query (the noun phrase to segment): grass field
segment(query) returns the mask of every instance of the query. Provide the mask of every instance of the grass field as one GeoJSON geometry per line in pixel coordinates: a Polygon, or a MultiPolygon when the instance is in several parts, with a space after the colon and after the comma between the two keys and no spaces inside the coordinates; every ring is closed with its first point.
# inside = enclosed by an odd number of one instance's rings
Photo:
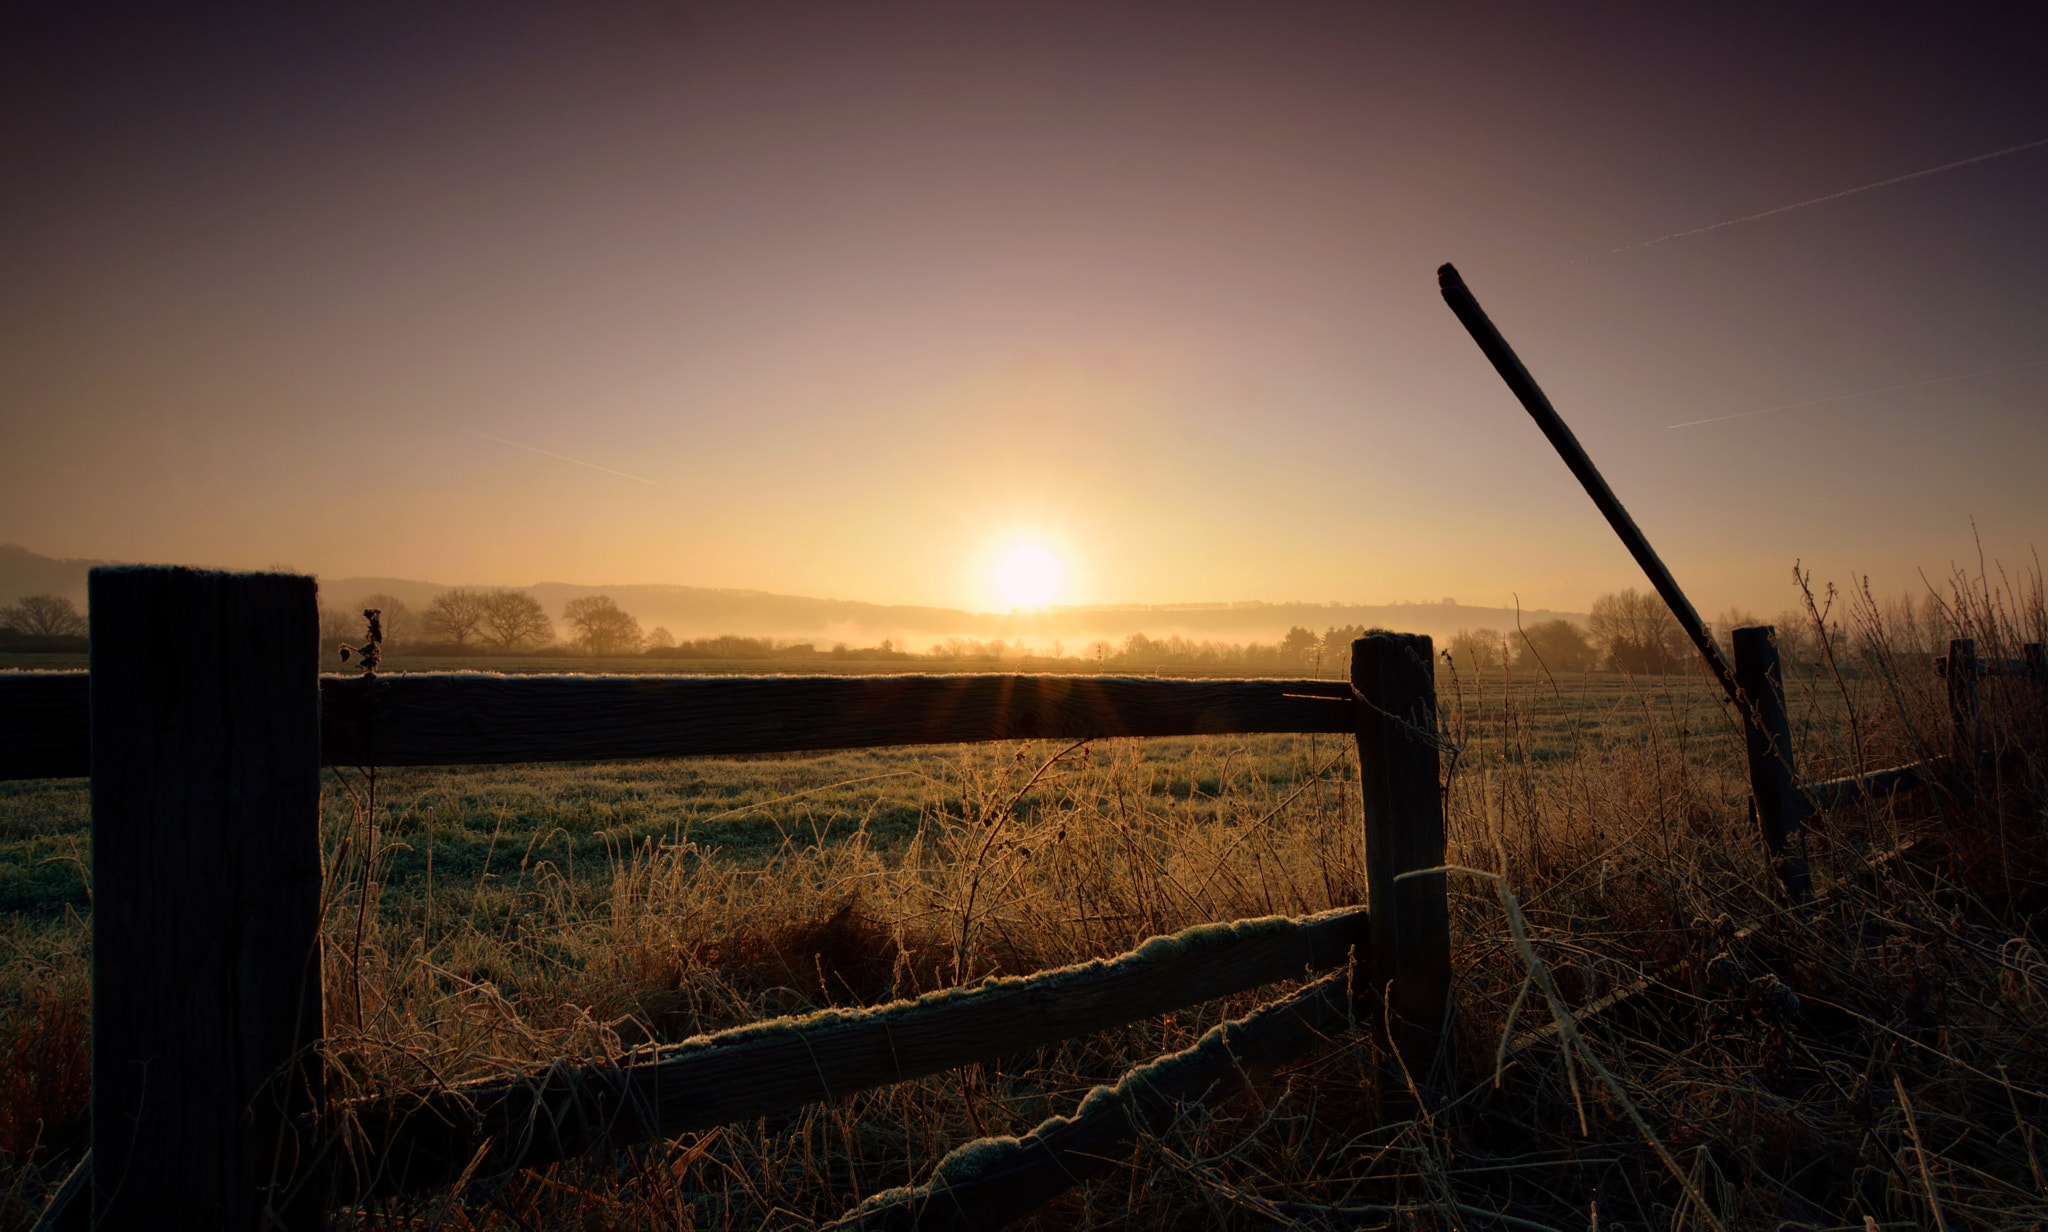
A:
{"type": "MultiPolygon", "coordinates": [[[[1142,1144],[1128,1171],[1081,1187],[1036,1215],[1038,1227],[1684,1227],[2032,1226],[2048,1218],[2048,948],[2044,948],[2040,705],[2017,687],[1987,690],[1994,740],[2022,758],[1968,806],[1923,792],[1817,821],[1811,854],[1824,897],[1796,911],[1782,906],[1749,820],[1741,750],[1728,709],[1700,678],[1456,676],[1439,665],[1451,862],[1503,875],[1559,1000],[1581,1005],[1650,974],[1657,990],[1627,1012],[1589,1022],[1582,1052],[1535,1051],[1497,1072],[1497,1045],[1550,1019],[1493,883],[1462,875],[1451,882],[1458,1007],[1455,1076],[1414,1116],[1376,1116],[1389,1076],[1363,1035],[1348,1036],[1142,1144]]],[[[326,964],[331,1073],[337,1089],[369,1091],[494,1074],[831,1004],[863,1003],[1120,952],[1146,937],[1208,920],[1308,912],[1364,900],[1354,751],[1347,739],[1301,736],[937,747],[743,759],[330,772],[322,807],[330,870],[326,964]]],[[[880,1188],[922,1180],[947,1150],[981,1134],[1020,1133],[1136,1063],[1183,1046],[1284,985],[1056,1047],[661,1145],[516,1174],[343,1217],[351,1226],[814,1228],[880,1188]]],[[[0,909],[9,913],[0,1099],[0,1226],[24,1226],[81,1141],[90,924],[84,782],[0,785],[0,909]]],[[[1792,681],[1797,755],[1813,776],[1892,763],[1946,731],[1941,685],[1903,635],[1792,681]]],[[[1972,608],[1981,654],[2040,635],[2038,605],[1972,608]]]]}

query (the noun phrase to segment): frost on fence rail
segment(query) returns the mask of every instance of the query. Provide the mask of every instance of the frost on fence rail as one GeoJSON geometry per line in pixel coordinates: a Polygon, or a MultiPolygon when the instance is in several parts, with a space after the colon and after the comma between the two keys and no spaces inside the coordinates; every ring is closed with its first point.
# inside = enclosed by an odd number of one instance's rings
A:
{"type": "Polygon", "coordinates": [[[1051,1116],[1023,1137],[982,1138],[963,1145],[943,1158],[926,1184],[875,1193],[832,1227],[863,1232],[906,1229],[987,1229],[1016,1220],[1088,1176],[1108,1172],[1139,1135],[1162,1132],[1185,1104],[1207,1102],[1237,1089],[1247,1076],[1291,1058],[1353,1025],[1349,974],[1336,972],[1287,997],[1211,1029],[1195,1045],[1131,1069],[1115,1085],[1094,1087],[1071,1116],[1051,1116]]]}
{"type": "Polygon", "coordinates": [[[1206,925],[1150,940],[1131,953],[1028,976],[1002,978],[871,1009],[836,1009],[755,1024],[627,1056],[616,1065],[550,1069],[515,1079],[496,1079],[345,1104],[334,1129],[343,1157],[337,1183],[342,1201],[431,1188],[465,1175],[482,1176],[778,1112],[1103,1030],[1258,986],[1344,965],[1367,944],[1368,922],[1364,908],[1349,908],[1297,919],[1276,917],[1206,925]]]}

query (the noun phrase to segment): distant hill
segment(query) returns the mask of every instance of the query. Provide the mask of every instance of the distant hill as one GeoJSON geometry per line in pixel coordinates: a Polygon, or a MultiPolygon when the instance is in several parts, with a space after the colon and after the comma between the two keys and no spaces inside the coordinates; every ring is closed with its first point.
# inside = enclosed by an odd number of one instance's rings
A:
{"type": "Polygon", "coordinates": [[[86,605],[87,575],[92,567],[120,562],[92,559],[48,558],[15,544],[0,545],[0,605],[11,604],[28,595],[49,594],[69,599],[82,610],[86,605]]]}
{"type": "MultiPolygon", "coordinates": [[[[1255,602],[1071,607],[1012,613],[979,613],[929,606],[897,605],[676,585],[593,586],[546,582],[525,587],[557,621],[569,599],[606,593],[648,627],[662,626],[681,639],[731,634],[811,641],[824,648],[832,644],[873,645],[886,638],[915,651],[947,638],[1022,640],[1042,650],[1059,640],[1070,655],[1096,639],[1118,642],[1132,633],[1224,642],[1275,641],[1296,625],[1320,634],[1327,628],[1356,625],[1430,634],[1440,640],[1462,629],[1513,630],[1517,616],[1511,608],[1468,606],[1451,602],[1374,605],[1255,602]]],[[[38,593],[58,594],[84,605],[87,570],[107,561],[47,558],[15,545],[0,546],[0,604],[38,593]]],[[[442,583],[384,577],[321,578],[322,603],[350,605],[372,593],[393,594],[417,611],[450,586],[442,583]]],[[[1558,617],[1584,624],[1585,613],[1532,609],[1519,614],[1524,625],[1558,617]]]]}

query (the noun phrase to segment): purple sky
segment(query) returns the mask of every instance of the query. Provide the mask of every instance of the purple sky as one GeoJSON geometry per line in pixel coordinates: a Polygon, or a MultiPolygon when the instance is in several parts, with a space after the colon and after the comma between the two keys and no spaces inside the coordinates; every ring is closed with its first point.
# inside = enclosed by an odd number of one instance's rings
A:
{"type": "Polygon", "coordinates": [[[275,6],[207,17],[31,3],[0,16],[0,537],[43,553],[491,582],[678,583],[990,608],[996,560],[1027,541],[1061,561],[1064,602],[1440,598],[1572,608],[1641,577],[1435,293],[1435,266],[1453,260],[1702,609],[1789,607],[1792,561],[1894,592],[1977,551],[2023,564],[2048,527],[2048,365],[1924,383],[2048,359],[2048,146],[1644,248],[1627,246],[2048,137],[2048,33],[2030,10],[1636,6],[692,5],[628,3],[563,6],[275,6]],[[1676,429],[1666,426],[1820,399],[1834,402],[1676,429]]]}

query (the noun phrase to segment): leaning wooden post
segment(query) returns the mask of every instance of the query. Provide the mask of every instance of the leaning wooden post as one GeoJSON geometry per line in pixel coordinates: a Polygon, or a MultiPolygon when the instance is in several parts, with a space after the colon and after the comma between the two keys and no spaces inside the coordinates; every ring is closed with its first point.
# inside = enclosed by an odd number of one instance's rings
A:
{"type": "Polygon", "coordinates": [[[1771,625],[1733,629],[1734,670],[1746,718],[1744,728],[1749,776],[1757,819],[1769,858],[1790,899],[1803,902],[1810,894],[1810,876],[1805,852],[1804,825],[1809,806],[1797,783],[1783,684],[1781,659],[1771,625]]]}
{"type": "Polygon", "coordinates": [[[1397,880],[1403,873],[1442,867],[1446,852],[1439,765],[1431,638],[1418,635],[1374,634],[1353,642],[1351,680],[1358,699],[1356,737],[1359,751],[1370,928],[1368,975],[1375,992],[1385,995],[1393,1045],[1416,1084],[1435,1082],[1449,1008],[1450,950],[1445,874],[1440,873],[1397,880]]]}
{"type": "Polygon", "coordinates": [[[318,939],[320,915],[318,640],[315,583],[308,577],[149,567],[92,570],[90,684],[94,910],[92,1149],[94,1227],[317,1228],[322,1220],[315,1186],[291,1187],[309,1171],[308,1144],[293,1135],[292,1118],[317,1107],[321,1079],[312,1048],[322,1033],[318,939]]]}

